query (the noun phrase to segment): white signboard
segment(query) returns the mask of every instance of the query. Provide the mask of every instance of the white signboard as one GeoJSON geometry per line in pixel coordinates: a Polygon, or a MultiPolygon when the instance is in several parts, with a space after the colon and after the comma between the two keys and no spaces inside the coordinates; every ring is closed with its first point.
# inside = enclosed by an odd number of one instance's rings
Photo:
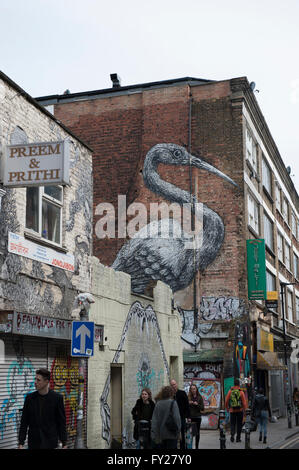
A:
{"type": "Polygon", "coordinates": [[[45,317],[41,315],[29,314],[25,313],[15,312],[14,315],[12,332],[15,334],[28,335],[42,337],[65,339],[70,340],[71,338],[72,320],[59,319],[50,317],[45,317]]]}
{"type": "Polygon", "coordinates": [[[30,241],[22,237],[15,233],[9,232],[8,241],[8,252],[16,254],[22,256],[41,262],[54,266],[61,268],[68,271],[74,272],[74,256],[70,254],[66,254],[58,252],[53,249],[43,246],[30,241]]]}
{"type": "Polygon", "coordinates": [[[60,184],[64,185],[69,184],[69,140],[64,141],[25,144],[11,145],[6,146],[2,171],[3,173],[3,182],[4,186],[17,187],[23,187],[41,185],[43,186],[60,184]]]}

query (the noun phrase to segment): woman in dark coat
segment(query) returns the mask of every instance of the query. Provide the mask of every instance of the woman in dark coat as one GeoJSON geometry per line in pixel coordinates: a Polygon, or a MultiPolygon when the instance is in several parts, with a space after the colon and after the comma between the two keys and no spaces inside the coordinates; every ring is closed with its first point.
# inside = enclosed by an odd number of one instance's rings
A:
{"type": "MultiPolygon", "coordinates": [[[[138,421],[143,420],[148,421],[150,424],[155,406],[154,401],[153,403],[151,391],[149,388],[144,388],[141,392],[140,396],[131,412],[134,422],[134,429],[133,438],[137,441],[136,448],[140,448],[140,444],[138,432],[138,421]]],[[[150,425],[149,428],[149,433],[148,440],[150,443],[150,425]]]]}
{"type": "Polygon", "coordinates": [[[202,397],[198,390],[197,386],[195,384],[191,384],[189,391],[188,398],[189,402],[190,414],[192,425],[192,435],[196,435],[196,448],[199,448],[200,433],[201,419],[201,413],[204,409],[204,402],[202,397]]]}

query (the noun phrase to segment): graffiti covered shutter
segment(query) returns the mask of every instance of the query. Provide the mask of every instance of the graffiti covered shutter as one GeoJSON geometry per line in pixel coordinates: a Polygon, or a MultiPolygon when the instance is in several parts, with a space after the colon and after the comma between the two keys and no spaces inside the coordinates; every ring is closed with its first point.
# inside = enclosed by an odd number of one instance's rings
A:
{"type": "MultiPolygon", "coordinates": [[[[51,373],[50,388],[55,391],[63,395],[66,415],[66,424],[68,437],[67,446],[69,448],[73,448],[75,443],[76,436],[77,414],[78,390],[79,383],[78,380],[78,372],[79,362],[78,358],[70,356],[70,344],[71,343],[57,340],[49,343],[49,348],[48,367],[51,373]]],[[[87,417],[87,362],[85,361],[84,375],[85,381],[84,380],[83,425],[83,441],[86,447],[87,439],[87,425],[86,421],[87,417]]]]}
{"type": "Polygon", "coordinates": [[[0,339],[4,342],[5,350],[5,359],[4,363],[0,364],[0,448],[8,449],[17,448],[18,442],[18,434],[24,401],[27,394],[35,391],[35,371],[40,368],[47,368],[47,342],[33,337],[31,338],[6,334],[0,335],[0,339]]]}

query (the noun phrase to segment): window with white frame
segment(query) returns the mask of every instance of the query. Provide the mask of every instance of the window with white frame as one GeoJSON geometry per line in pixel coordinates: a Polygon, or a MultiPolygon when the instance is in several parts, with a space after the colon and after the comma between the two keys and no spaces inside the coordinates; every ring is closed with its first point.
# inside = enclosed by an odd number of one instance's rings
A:
{"type": "Polygon", "coordinates": [[[257,203],[250,193],[248,193],[248,224],[254,229],[257,234],[259,234],[259,208],[257,203]]]}
{"type": "Polygon", "coordinates": [[[273,251],[274,247],[273,234],[273,224],[270,218],[265,214],[264,215],[264,236],[266,245],[273,251]]]}
{"type": "Polygon", "coordinates": [[[284,260],[286,268],[290,271],[291,269],[290,251],[290,245],[287,243],[285,243],[285,255],[284,260]]]}
{"type": "Polygon", "coordinates": [[[287,200],[284,196],[283,198],[282,205],[282,214],[286,222],[289,223],[289,205],[287,200]]]}
{"type": "Polygon", "coordinates": [[[59,245],[61,244],[62,220],[63,190],[61,186],[47,186],[43,187],[28,187],[26,194],[26,228],[32,231],[41,237],[54,243],[59,245]]]}
{"type": "Polygon", "coordinates": [[[295,278],[298,279],[298,257],[294,252],[293,254],[293,273],[295,278]]]}
{"type": "Polygon", "coordinates": [[[263,156],[262,163],[262,182],[264,187],[267,191],[270,196],[272,196],[272,177],[271,170],[269,166],[264,157],[263,156]]]}
{"type": "Polygon", "coordinates": [[[257,145],[253,138],[252,134],[248,127],[246,127],[246,156],[249,161],[256,172],[257,172],[257,145]]]}
{"type": "Polygon", "coordinates": [[[297,237],[297,222],[295,213],[292,210],[291,219],[291,226],[292,232],[296,239],[297,237]]]}
{"type": "Polygon", "coordinates": [[[291,291],[289,289],[287,292],[287,319],[291,322],[295,321],[294,320],[293,315],[293,296],[291,291]]]}
{"type": "Polygon", "coordinates": [[[296,322],[298,326],[299,323],[299,297],[296,296],[295,298],[296,300],[296,322]]]}
{"type": "Polygon", "coordinates": [[[276,291],[276,279],[275,277],[270,271],[266,270],[266,285],[267,291],[276,291]]]}
{"type": "Polygon", "coordinates": [[[276,184],[275,187],[276,205],[276,209],[280,211],[281,213],[282,209],[282,199],[281,190],[278,184],[276,184]]]}
{"type": "Polygon", "coordinates": [[[283,237],[278,231],[277,233],[277,245],[278,259],[282,262],[284,262],[283,242],[283,237]]]}

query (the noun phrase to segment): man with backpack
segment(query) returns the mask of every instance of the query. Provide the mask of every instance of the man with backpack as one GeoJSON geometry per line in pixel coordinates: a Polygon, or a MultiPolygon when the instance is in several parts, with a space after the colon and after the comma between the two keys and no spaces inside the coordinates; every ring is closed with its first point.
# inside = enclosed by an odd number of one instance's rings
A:
{"type": "Polygon", "coordinates": [[[244,392],[240,388],[240,382],[238,378],[234,378],[234,385],[229,391],[226,397],[225,402],[225,407],[230,413],[231,440],[231,442],[234,442],[235,429],[236,431],[236,442],[241,442],[241,433],[243,421],[243,414],[247,407],[246,399],[244,392]]]}

